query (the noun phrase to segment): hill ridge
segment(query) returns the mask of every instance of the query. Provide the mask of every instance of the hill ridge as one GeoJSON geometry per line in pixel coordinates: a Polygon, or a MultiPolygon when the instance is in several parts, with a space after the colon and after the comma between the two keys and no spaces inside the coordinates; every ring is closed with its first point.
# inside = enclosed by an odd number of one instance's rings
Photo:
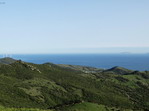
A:
{"type": "Polygon", "coordinates": [[[85,106],[87,102],[92,103],[87,105],[99,104],[103,105],[108,108],[113,107],[117,108],[120,110],[124,109],[141,110],[149,110],[149,103],[148,105],[149,97],[149,71],[141,72],[137,71],[137,72],[134,71],[131,73],[125,69],[117,67],[115,67],[109,71],[110,70],[101,70],[96,72],[94,68],[93,69],[94,73],[91,72],[92,68],[81,66],[69,66],[76,69],[79,68],[77,72],[73,69],[69,70],[70,69],[61,66],[49,63],[41,64],[36,64],[24,62],[24,61],[17,60],[10,64],[4,64],[0,66],[0,105],[7,107],[21,108],[38,108],[42,109],[55,108],[54,110],[59,111],[72,111],[67,108],[75,108],[71,105],[77,101],[84,101],[85,106]],[[122,74],[122,72],[117,72],[123,70],[128,74],[122,74]],[[88,73],[82,71],[82,69],[88,71],[88,73]],[[66,106],[64,107],[57,107],[58,106],[66,106]]]}

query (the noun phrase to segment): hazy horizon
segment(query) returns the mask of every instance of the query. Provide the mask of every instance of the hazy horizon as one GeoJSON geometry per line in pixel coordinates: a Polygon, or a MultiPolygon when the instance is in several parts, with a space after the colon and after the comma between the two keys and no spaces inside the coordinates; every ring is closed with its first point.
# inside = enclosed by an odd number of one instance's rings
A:
{"type": "Polygon", "coordinates": [[[9,51],[6,52],[6,51],[3,53],[0,52],[0,55],[8,55],[23,54],[149,54],[149,47],[137,47],[139,48],[135,47],[115,47],[111,48],[73,48],[75,49],[69,48],[71,49],[67,48],[67,50],[65,49],[57,49],[47,52],[39,52],[41,53],[35,52],[30,52],[18,53],[18,52],[16,53],[9,51]],[[66,50],[65,51],[65,52],[62,51],[66,50]]]}
{"type": "Polygon", "coordinates": [[[42,1],[36,0],[28,1],[30,0],[1,0],[0,3],[0,54],[36,54],[73,53],[71,54],[78,53],[149,53],[149,13],[149,0],[125,0],[121,1],[117,0],[101,0],[103,1],[95,0],[77,0],[73,1],[63,0],[46,0],[42,1]]]}

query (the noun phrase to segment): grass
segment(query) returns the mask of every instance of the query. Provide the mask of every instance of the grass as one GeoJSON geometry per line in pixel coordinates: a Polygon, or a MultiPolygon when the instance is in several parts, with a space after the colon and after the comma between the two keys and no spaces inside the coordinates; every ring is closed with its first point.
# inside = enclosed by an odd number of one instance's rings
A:
{"type": "Polygon", "coordinates": [[[77,104],[62,108],[63,109],[59,109],[56,111],[133,111],[130,109],[120,109],[113,107],[108,107],[104,105],[99,105],[95,103],[83,102],[84,103],[77,104]]]}
{"type": "Polygon", "coordinates": [[[51,110],[44,110],[38,109],[26,108],[7,108],[0,106],[0,111],[53,111],[51,110]]]}
{"type": "MultiPolygon", "coordinates": [[[[49,63],[47,64],[40,64],[42,65],[29,63],[18,61],[8,65],[4,64],[0,65],[0,105],[4,106],[0,111],[4,109],[5,111],[9,110],[24,111],[43,111],[41,109],[54,109],[58,107],[62,110],[67,111],[75,110],[82,111],[97,111],[102,109],[103,111],[108,108],[112,108],[120,109],[128,109],[149,110],[149,81],[148,72],[140,72],[128,73],[127,75],[117,74],[121,69],[118,70],[118,72],[111,73],[112,69],[110,72],[84,73],[80,71],[75,71],[49,63]],[[34,109],[16,109],[21,107],[22,108],[36,108],[34,109]],[[83,103],[77,104],[78,101],[86,101],[83,103]]],[[[127,72],[127,70],[124,71],[127,72]]]]}
{"type": "Polygon", "coordinates": [[[63,107],[65,108],[60,109],[60,111],[107,111],[104,105],[100,105],[87,102],[83,102],[85,103],[76,104],[68,107],[63,107]]]}

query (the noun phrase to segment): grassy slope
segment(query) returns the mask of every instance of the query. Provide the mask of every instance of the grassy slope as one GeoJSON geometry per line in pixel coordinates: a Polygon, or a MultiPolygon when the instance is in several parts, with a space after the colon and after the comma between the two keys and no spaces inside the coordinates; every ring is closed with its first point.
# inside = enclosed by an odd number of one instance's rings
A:
{"type": "Polygon", "coordinates": [[[71,106],[60,108],[62,109],[56,111],[117,111],[119,110],[122,111],[133,111],[130,109],[120,109],[112,107],[107,107],[104,105],[99,105],[94,103],[84,102],[83,103],[77,104],[71,106]]]}
{"type": "Polygon", "coordinates": [[[42,108],[42,109],[62,107],[66,105],[70,106],[75,103],[77,105],[68,108],[71,109],[78,107],[82,107],[82,110],[78,108],[78,111],[84,111],[83,106],[87,107],[90,106],[93,110],[95,106],[97,108],[102,107],[101,105],[97,107],[97,105],[92,103],[102,104],[108,107],[117,107],[121,109],[149,109],[149,93],[148,95],[149,89],[149,72],[136,72],[131,74],[125,75],[118,75],[105,72],[98,73],[88,74],[78,71],[73,71],[68,69],[62,68],[53,64],[47,64],[39,65],[26,63],[18,61],[14,63],[9,65],[0,65],[0,105],[7,107],[13,107],[38,108],[42,108]],[[82,103],[82,105],[78,104],[78,101],[87,101],[91,103],[82,103]]]}
{"type": "Polygon", "coordinates": [[[35,109],[31,108],[33,109],[29,108],[31,109],[25,108],[7,108],[0,106],[0,111],[53,111],[51,110],[44,110],[36,109],[34,108],[35,109]]]}
{"type": "Polygon", "coordinates": [[[0,59],[0,64],[10,64],[16,62],[16,60],[8,57],[0,59]]]}

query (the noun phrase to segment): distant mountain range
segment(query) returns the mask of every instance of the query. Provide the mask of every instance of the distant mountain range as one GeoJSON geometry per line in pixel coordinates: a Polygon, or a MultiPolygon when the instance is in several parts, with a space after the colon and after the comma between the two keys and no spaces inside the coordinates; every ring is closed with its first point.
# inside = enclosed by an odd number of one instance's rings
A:
{"type": "Polygon", "coordinates": [[[43,111],[42,109],[50,111],[130,111],[134,110],[139,111],[145,111],[149,110],[149,71],[144,71],[142,72],[130,70],[117,66],[110,69],[101,69],[90,67],[73,65],[57,64],[48,63],[42,64],[38,64],[28,63],[20,60],[16,60],[11,58],[2,58],[0,61],[0,106],[0,110],[17,111],[36,111],[39,109],[38,111],[43,111]],[[21,109],[23,108],[30,108],[28,109],[21,109]],[[33,107],[35,109],[29,109],[33,107]]]}

